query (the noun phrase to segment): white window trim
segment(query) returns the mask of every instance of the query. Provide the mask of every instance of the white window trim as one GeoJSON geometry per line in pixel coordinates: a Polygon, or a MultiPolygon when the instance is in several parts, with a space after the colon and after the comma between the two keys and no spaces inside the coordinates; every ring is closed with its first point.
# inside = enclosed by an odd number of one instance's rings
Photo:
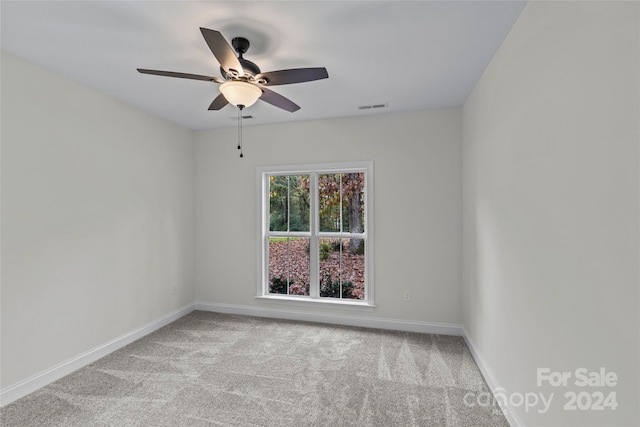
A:
{"type": "MultiPolygon", "coordinates": [[[[257,293],[256,298],[265,301],[299,306],[303,305],[320,306],[354,309],[364,309],[372,311],[375,306],[374,289],[374,189],[374,178],[373,161],[321,163],[271,166],[259,166],[256,170],[256,183],[257,201],[256,205],[257,255],[257,293]],[[322,298],[310,288],[310,296],[297,296],[274,294],[269,294],[266,278],[268,269],[268,261],[265,256],[266,232],[268,228],[268,218],[265,211],[268,205],[269,180],[264,178],[269,174],[302,174],[311,172],[347,172],[351,170],[364,170],[366,175],[365,184],[365,225],[363,233],[366,237],[365,264],[365,300],[357,300],[322,298]]],[[[315,246],[310,244],[310,255],[311,263],[317,263],[318,255],[315,246]]],[[[311,197],[317,197],[317,189],[313,185],[311,197]]],[[[311,224],[313,228],[319,219],[311,218],[311,224]]],[[[314,275],[314,268],[310,274],[314,275]]]]}

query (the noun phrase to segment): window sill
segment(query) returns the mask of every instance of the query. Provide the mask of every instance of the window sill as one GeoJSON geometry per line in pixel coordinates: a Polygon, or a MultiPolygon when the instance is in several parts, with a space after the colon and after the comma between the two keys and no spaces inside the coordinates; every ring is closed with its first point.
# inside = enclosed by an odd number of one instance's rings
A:
{"type": "Polygon", "coordinates": [[[308,306],[338,308],[350,310],[369,311],[374,311],[376,306],[367,302],[361,301],[329,300],[331,299],[319,299],[306,297],[280,296],[272,295],[260,295],[255,298],[262,301],[267,301],[271,303],[282,304],[294,306],[308,306]]]}

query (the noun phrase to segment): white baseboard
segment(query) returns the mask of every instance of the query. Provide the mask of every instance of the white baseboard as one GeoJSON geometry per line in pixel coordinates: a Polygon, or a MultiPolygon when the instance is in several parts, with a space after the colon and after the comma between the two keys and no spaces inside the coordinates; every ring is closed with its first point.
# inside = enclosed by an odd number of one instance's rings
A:
{"type": "MultiPolygon", "coordinates": [[[[480,370],[492,393],[499,389],[505,390],[500,385],[488,364],[479,351],[473,340],[464,326],[463,327],[463,336],[468,347],[469,348],[473,358],[480,370]]],[[[524,424],[517,414],[515,414],[511,408],[504,406],[504,402],[502,400],[496,399],[500,407],[511,427],[524,427],[524,424]]]]}
{"type": "Polygon", "coordinates": [[[351,316],[340,314],[328,314],[277,309],[272,309],[260,307],[204,302],[195,302],[195,310],[209,311],[230,314],[247,315],[251,316],[303,321],[382,329],[396,330],[412,332],[449,335],[463,336],[463,329],[462,325],[402,320],[364,316],[351,316]]]}
{"type": "Polygon", "coordinates": [[[0,406],[4,406],[53,382],[115,351],[139,339],[164,326],[193,311],[195,306],[192,303],[149,323],[142,327],[121,336],[75,357],[8,387],[0,391],[0,406]]]}

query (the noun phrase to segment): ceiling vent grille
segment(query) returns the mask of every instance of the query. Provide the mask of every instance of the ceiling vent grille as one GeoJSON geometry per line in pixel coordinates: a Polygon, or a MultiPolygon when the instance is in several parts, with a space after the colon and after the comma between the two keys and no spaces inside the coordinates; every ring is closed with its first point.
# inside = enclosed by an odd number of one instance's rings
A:
{"type": "MultiPolygon", "coordinates": [[[[243,114],[242,119],[251,119],[254,117],[251,115],[244,115],[243,114]]],[[[229,119],[236,121],[239,119],[236,117],[229,117],[229,119]]]]}
{"type": "Polygon", "coordinates": [[[379,104],[363,105],[358,107],[359,110],[366,110],[379,109],[386,108],[388,107],[388,103],[381,103],[379,104]]]}

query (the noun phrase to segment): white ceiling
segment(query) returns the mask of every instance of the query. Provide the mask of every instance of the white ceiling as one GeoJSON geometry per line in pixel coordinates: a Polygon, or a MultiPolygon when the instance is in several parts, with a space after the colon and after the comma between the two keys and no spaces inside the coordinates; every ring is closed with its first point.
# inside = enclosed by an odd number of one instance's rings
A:
{"type": "Polygon", "coordinates": [[[290,113],[260,101],[244,112],[253,116],[245,125],[365,115],[461,106],[468,96],[524,7],[525,1],[271,1],[236,2],[176,1],[4,1],[0,2],[2,50],[65,76],[119,100],[191,129],[206,129],[235,126],[236,109],[229,105],[218,111],[207,111],[208,106],[218,93],[218,85],[213,83],[138,74],[136,67],[220,76],[219,66],[201,35],[199,26],[218,30],[230,41],[235,36],[247,37],[252,45],[244,57],[258,64],[262,71],[323,66],[328,69],[329,79],[270,88],[300,105],[300,111],[290,113]],[[387,103],[386,109],[359,110],[357,106],[387,103]]]}

